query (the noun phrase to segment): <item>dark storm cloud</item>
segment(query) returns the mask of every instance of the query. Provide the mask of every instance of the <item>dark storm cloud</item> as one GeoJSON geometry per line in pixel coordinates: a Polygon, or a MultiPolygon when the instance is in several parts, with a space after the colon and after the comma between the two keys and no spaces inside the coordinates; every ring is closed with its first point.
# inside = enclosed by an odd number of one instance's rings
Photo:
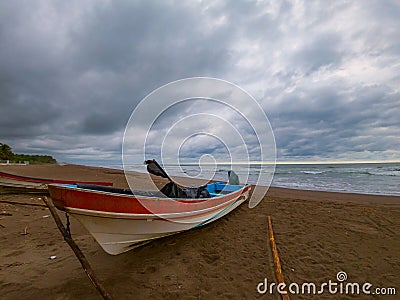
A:
{"type": "Polygon", "coordinates": [[[397,117],[399,93],[390,95],[386,94],[384,88],[378,86],[356,88],[353,94],[357,97],[349,99],[347,95],[337,90],[333,87],[329,89],[318,89],[314,91],[307,91],[295,90],[295,94],[283,99],[281,103],[286,106],[286,110],[277,114],[275,132],[277,143],[277,148],[285,151],[281,155],[291,157],[305,157],[312,158],[312,156],[333,158],[339,153],[368,151],[373,152],[399,148],[400,144],[396,136],[399,130],[399,121],[397,117]],[[307,99],[301,98],[299,94],[307,95],[307,99]]]}
{"type": "Polygon", "coordinates": [[[67,6],[60,2],[41,1],[36,3],[8,2],[1,3],[0,50],[0,85],[1,89],[0,136],[19,150],[18,139],[30,136],[33,141],[49,134],[81,137],[88,134],[93,135],[121,134],[133,108],[150,91],[172,80],[195,75],[213,75],[215,71],[224,67],[226,57],[223,51],[223,37],[216,31],[204,32],[201,20],[194,7],[165,2],[146,3],[137,1],[99,2],[74,3],[67,6]],[[216,44],[210,48],[204,40],[216,44]]]}
{"type": "MultiPolygon", "coordinates": [[[[169,1],[71,1],[67,4],[61,1],[1,1],[0,6],[0,141],[8,143],[18,152],[52,154],[61,160],[84,161],[92,157],[119,160],[124,126],[136,104],[151,91],[171,81],[192,76],[210,76],[229,80],[248,90],[260,103],[269,117],[275,133],[279,160],[324,159],[400,159],[398,135],[399,130],[400,42],[400,6],[397,1],[332,2],[284,1],[209,1],[192,2],[169,1]]],[[[197,151],[184,151],[188,156],[220,151],[215,146],[192,142],[197,151]]],[[[251,152],[258,153],[257,139],[249,134],[246,141],[251,152]]],[[[195,112],[197,107],[182,107],[182,111],[174,113],[176,117],[195,112]]],[[[248,126],[238,122],[242,132],[252,133],[248,126]]]]}

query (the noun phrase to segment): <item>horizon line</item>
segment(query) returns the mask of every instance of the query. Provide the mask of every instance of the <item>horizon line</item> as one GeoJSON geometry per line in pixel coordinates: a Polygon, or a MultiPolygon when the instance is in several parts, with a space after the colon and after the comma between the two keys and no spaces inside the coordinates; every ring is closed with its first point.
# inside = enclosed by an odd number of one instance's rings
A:
{"type": "MultiPolygon", "coordinates": [[[[286,165],[307,164],[365,164],[388,163],[400,163],[400,160],[345,160],[341,161],[276,161],[275,164],[278,165],[286,165]]],[[[258,161],[242,162],[225,162],[221,161],[223,162],[215,162],[218,164],[238,164],[236,165],[243,164],[261,164],[270,165],[275,163],[273,162],[262,162],[258,161]]],[[[200,163],[192,162],[182,162],[181,165],[197,165],[200,163]]],[[[215,163],[211,162],[204,162],[201,164],[208,165],[212,165],[215,163]]]]}

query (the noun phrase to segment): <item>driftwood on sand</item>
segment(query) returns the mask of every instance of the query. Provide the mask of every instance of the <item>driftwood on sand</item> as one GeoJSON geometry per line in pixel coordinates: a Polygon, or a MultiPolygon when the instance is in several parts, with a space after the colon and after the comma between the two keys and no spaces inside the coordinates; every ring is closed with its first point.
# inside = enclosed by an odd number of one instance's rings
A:
{"type": "Polygon", "coordinates": [[[78,246],[74,241],[71,236],[69,229],[66,229],[63,224],[56,211],[56,209],[51,199],[44,197],[44,201],[49,209],[58,228],[63,236],[65,240],[71,248],[78,259],[87,275],[94,286],[104,299],[112,299],[109,293],[106,291],[101,282],[97,277],[94,272],[86,258],[78,246]]]}

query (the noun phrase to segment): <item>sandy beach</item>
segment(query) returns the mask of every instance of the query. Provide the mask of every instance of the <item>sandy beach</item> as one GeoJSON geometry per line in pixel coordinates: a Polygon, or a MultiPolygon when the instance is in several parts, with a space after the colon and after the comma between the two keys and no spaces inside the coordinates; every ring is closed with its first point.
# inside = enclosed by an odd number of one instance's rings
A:
{"type": "MultiPolygon", "coordinates": [[[[262,202],[255,209],[249,209],[246,203],[227,216],[202,228],[154,241],[144,246],[117,256],[112,256],[105,253],[86,230],[75,219],[71,218],[72,236],[84,253],[109,292],[116,299],[280,299],[279,293],[260,295],[256,286],[266,278],[271,282],[276,282],[275,270],[268,237],[267,216],[271,216],[284,277],[287,283],[311,282],[319,284],[336,279],[337,272],[344,271],[347,275],[347,282],[370,283],[375,287],[396,287],[397,296],[357,295],[332,295],[327,291],[320,295],[291,295],[291,299],[397,299],[400,289],[400,197],[292,190],[280,188],[270,188],[262,202]]],[[[99,295],[88,279],[75,256],[60,234],[47,208],[0,203],[0,263],[0,299],[100,299],[99,295]]],[[[123,171],[72,165],[32,165],[27,166],[0,166],[0,171],[27,176],[73,180],[97,180],[114,182],[114,186],[127,187],[123,171]]],[[[0,195],[0,200],[22,201],[42,203],[36,195],[0,195]]],[[[137,188],[149,189],[149,176],[137,173],[137,188]]],[[[60,211],[59,216],[65,221],[65,215],[60,211]]],[[[163,181],[155,178],[157,184],[162,185],[163,181]]]]}

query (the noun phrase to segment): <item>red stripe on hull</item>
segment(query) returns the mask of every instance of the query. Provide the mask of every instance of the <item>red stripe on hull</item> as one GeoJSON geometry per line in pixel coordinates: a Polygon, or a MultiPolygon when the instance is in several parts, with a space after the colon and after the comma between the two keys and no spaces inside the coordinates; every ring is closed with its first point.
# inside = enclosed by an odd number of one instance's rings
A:
{"type": "Polygon", "coordinates": [[[51,196],[57,208],[64,210],[67,208],[75,208],[98,211],[111,212],[115,213],[148,214],[180,213],[208,209],[231,201],[238,198],[242,194],[249,190],[249,185],[240,190],[227,195],[217,197],[204,200],[175,200],[167,198],[139,198],[134,196],[108,193],[89,190],[84,190],[54,185],[49,185],[48,188],[51,196]]]}

